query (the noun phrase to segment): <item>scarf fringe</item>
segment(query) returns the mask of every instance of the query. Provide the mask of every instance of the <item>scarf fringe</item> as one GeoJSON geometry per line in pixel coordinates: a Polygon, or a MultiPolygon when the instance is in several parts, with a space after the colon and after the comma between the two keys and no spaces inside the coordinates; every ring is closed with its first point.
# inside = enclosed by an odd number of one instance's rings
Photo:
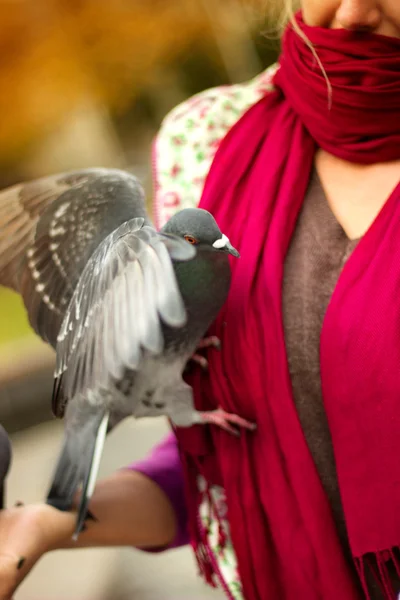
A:
{"type": "Polygon", "coordinates": [[[366,600],[371,600],[371,596],[367,583],[367,570],[371,573],[378,584],[383,595],[384,600],[397,600],[398,594],[393,587],[393,583],[390,576],[390,567],[392,566],[398,577],[400,577],[400,546],[389,550],[385,550],[371,554],[365,555],[361,557],[355,557],[354,562],[358,575],[366,600]]]}
{"type": "MultiPolygon", "coordinates": [[[[197,533],[196,538],[192,544],[195,555],[201,575],[210,586],[216,588],[218,586],[214,578],[218,579],[218,574],[216,568],[215,558],[213,558],[208,539],[210,532],[209,527],[205,527],[201,522],[199,515],[197,516],[197,533]]],[[[198,496],[196,506],[198,511],[203,501],[207,499],[210,525],[213,518],[218,523],[218,544],[221,549],[225,547],[227,540],[227,536],[215,502],[212,496],[208,482],[206,489],[198,496]]]]}
{"type": "MultiPolygon", "coordinates": [[[[202,474],[202,468],[201,461],[195,457],[191,457],[194,462],[196,468],[187,482],[186,492],[189,498],[188,504],[189,512],[189,526],[191,534],[191,544],[195,557],[199,571],[199,575],[204,579],[207,584],[214,588],[217,588],[218,575],[215,560],[212,556],[212,552],[210,548],[208,539],[209,535],[209,528],[205,527],[201,521],[199,510],[203,501],[206,496],[209,506],[209,517],[211,521],[213,503],[209,483],[206,483],[206,488],[203,492],[199,490],[197,484],[197,476],[202,474]]],[[[187,463],[188,457],[182,452],[181,457],[183,464],[187,463]]]]}
{"type": "Polygon", "coordinates": [[[207,584],[214,588],[218,587],[215,579],[217,576],[214,566],[213,561],[211,560],[207,542],[202,542],[198,543],[193,543],[192,545],[194,552],[199,571],[200,576],[204,579],[207,584]]]}
{"type": "MultiPolygon", "coordinates": [[[[208,539],[209,533],[209,528],[204,527],[198,513],[197,518],[197,543],[192,544],[200,572],[200,574],[205,579],[206,583],[212,587],[217,587],[215,580],[216,574],[213,562],[211,558],[208,539]]],[[[198,512],[205,496],[209,503],[209,518],[211,523],[212,508],[211,497],[208,484],[205,492],[201,494],[196,503],[196,508],[198,512]]]]}

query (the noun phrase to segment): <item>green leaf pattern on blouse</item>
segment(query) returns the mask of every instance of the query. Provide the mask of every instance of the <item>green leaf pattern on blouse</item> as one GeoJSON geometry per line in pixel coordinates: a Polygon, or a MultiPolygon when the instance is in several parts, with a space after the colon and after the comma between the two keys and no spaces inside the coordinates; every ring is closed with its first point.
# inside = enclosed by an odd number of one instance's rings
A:
{"type": "MultiPolygon", "coordinates": [[[[273,90],[272,79],[278,66],[274,65],[247,83],[214,88],[200,93],[181,104],[168,114],[164,120],[154,145],[153,151],[154,162],[153,166],[154,184],[154,217],[156,225],[160,228],[175,213],[184,208],[197,206],[200,201],[204,183],[216,151],[221,141],[228,131],[244,113],[267,93],[273,90]]],[[[236,600],[244,600],[241,582],[238,572],[236,555],[231,540],[224,488],[217,486],[210,486],[210,493],[212,500],[211,507],[206,497],[201,506],[199,516],[204,527],[208,532],[209,546],[213,554],[221,576],[231,595],[236,600]],[[221,526],[224,533],[224,542],[221,546],[221,526]]],[[[206,485],[203,479],[199,476],[199,489],[205,489],[206,485]]]]}
{"type": "Polygon", "coordinates": [[[200,93],[185,101],[168,114],[164,120],[154,144],[154,163],[153,167],[154,183],[154,219],[159,228],[176,212],[184,208],[197,206],[200,201],[204,183],[216,151],[221,141],[228,131],[251,106],[272,89],[272,79],[277,67],[274,65],[247,83],[213,88],[200,93]]]}

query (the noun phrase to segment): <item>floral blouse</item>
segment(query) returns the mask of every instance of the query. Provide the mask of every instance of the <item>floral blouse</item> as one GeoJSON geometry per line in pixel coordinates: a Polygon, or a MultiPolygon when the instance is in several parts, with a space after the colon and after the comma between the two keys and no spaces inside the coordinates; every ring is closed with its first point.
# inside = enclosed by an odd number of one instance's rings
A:
{"type": "MultiPolygon", "coordinates": [[[[155,192],[154,205],[154,219],[157,227],[161,228],[174,213],[184,208],[197,206],[200,201],[204,183],[219,144],[229,130],[245,112],[273,88],[272,79],[277,67],[274,65],[247,83],[214,88],[200,93],[179,105],[164,120],[153,147],[153,171],[155,192]]],[[[218,576],[218,584],[230,599],[243,600],[242,587],[238,573],[236,556],[231,542],[224,489],[218,486],[211,486],[212,505],[209,504],[209,498],[205,493],[199,516],[201,522],[208,534],[209,551],[218,576]],[[220,546],[221,526],[223,527],[225,542],[220,546]]],[[[171,443],[176,445],[176,439],[164,442],[144,461],[131,467],[147,474],[163,487],[173,503],[178,516],[178,523],[182,523],[182,506],[178,507],[177,494],[169,493],[172,486],[175,491],[184,487],[177,485],[171,486],[157,475],[164,463],[162,453],[166,451],[171,452],[171,443]]],[[[169,483],[173,477],[182,477],[177,447],[175,457],[176,463],[169,461],[169,483]]],[[[199,476],[198,483],[200,492],[205,489],[205,481],[199,476]]],[[[182,540],[182,531],[177,536],[182,540]]]]}

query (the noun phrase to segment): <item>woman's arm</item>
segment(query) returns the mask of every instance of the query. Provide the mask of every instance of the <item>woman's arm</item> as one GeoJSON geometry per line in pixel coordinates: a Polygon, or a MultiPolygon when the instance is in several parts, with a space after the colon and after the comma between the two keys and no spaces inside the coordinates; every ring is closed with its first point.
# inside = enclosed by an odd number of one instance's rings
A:
{"type": "MultiPolygon", "coordinates": [[[[97,485],[89,506],[90,511],[96,520],[87,520],[87,530],[79,536],[78,543],[80,547],[104,545],[111,546],[134,546],[149,550],[163,550],[170,547],[180,546],[188,543],[187,522],[183,475],[176,438],[172,433],[159,442],[145,459],[135,462],[128,468],[120,471],[101,481],[97,485]]],[[[76,543],[69,539],[63,547],[75,547],[76,543]]]]}
{"type": "Polygon", "coordinates": [[[98,482],[89,506],[90,511],[96,520],[87,520],[86,529],[79,536],[76,542],[71,539],[75,524],[75,513],[69,513],[70,519],[70,525],[63,540],[60,533],[59,538],[54,539],[49,549],[97,546],[132,546],[146,548],[163,548],[168,546],[175,540],[177,528],[177,519],[174,508],[167,494],[161,489],[157,483],[142,473],[132,470],[124,469],[98,482]]]}
{"type": "Polygon", "coordinates": [[[88,507],[96,520],[87,520],[87,526],[75,543],[72,538],[76,521],[75,512],[64,513],[44,504],[18,507],[0,512],[0,600],[8,600],[16,588],[43,554],[54,549],[105,546],[134,546],[154,551],[182,544],[187,541],[184,510],[182,472],[175,438],[170,436],[156,447],[147,459],[117,472],[98,483],[88,507]]]}
{"type": "Polygon", "coordinates": [[[167,496],[156,483],[143,474],[128,470],[123,470],[99,482],[93,495],[90,505],[90,510],[96,517],[97,521],[88,521],[87,529],[81,533],[76,543],[71,539],[75,528],[76,516],[73,512],[64,513],[46,504],[22,506],[0,511],[0,600],[9,600],[18,586],[36,563],[47,551],[58,549],[103,546],[139,546],[144,548],[165,547],[174,540],[176,529],[176,519],[173,507],[167,496]]]}

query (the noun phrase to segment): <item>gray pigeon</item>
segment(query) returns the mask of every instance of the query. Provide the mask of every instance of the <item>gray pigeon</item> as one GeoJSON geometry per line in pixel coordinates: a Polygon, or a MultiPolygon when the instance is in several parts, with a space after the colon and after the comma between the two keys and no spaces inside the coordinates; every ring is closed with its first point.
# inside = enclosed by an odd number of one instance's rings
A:
{"type": "Polygon", "coordinates": [[[137,417],[167,415],[176,426],[186,427],[196,423],[214,423],[233,433],[237,433],[235,426],[253,429],[253,425],[236,415],[227,414],[220,410],[202,413],[195,410],[191,388],[182,380],[182,372],[226,299],[230,283],[229,255],[239,256],[208,211],[197,209],[186,209],[173,216],[159,233],[154,229],[146,213],[143,190],[134,176],[120,170],[88,169],[41,179],[5,190],[0,195],[0,282],[22,294],[32,326],[39,335],[56,349],[56,367],[52,410],[58,418],[65,416],[65,435],[63,447],[47,499],[48,503],[62,510],[70,510],[77,487],[83,485],[75,535],[82,529],[95,482],[106,434],[119,422],[130,415],[137,417]]]}

